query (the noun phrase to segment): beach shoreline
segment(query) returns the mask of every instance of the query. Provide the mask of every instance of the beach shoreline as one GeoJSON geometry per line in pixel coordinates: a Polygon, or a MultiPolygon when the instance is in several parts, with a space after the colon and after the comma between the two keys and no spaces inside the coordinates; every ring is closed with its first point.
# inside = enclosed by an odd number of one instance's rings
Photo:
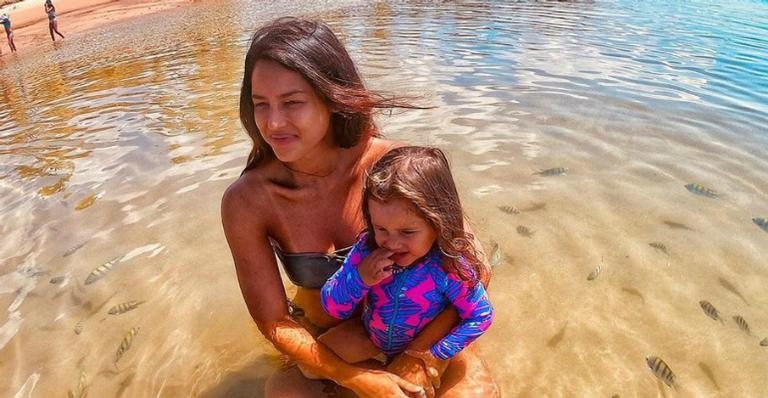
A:
{"type": "MultiPolygon", "coordinates": [[[[75,39],[81,34],[93,29],[125,20],[185,6],[191,4],[194,0],[119,0],[54,0],[59,24],[59,29],[66,39],[61,39],[57,36],[57,40],[70,40],[75,39]]],[[[0,13],[8,14],[11,20],[14,34],[14,41],[20,55],[52,42],[49,34],[47,16],[44,11],[44,0],[24,0],[8,5],[0,9],[0,13]]],[[[4,33],[0,38],[0,45],[3,57],[11,55],[4,33]]]]}

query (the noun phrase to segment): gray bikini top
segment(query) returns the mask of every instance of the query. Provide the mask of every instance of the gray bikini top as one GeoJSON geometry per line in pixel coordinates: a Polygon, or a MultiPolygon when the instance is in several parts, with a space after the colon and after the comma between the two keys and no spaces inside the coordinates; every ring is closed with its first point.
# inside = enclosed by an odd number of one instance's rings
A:
{"type": "Polygon", "coordinates": [[[290,253],[284,252],[278,245],[273,243],[273,248],[276,254],[282,263],[285,271],[291,282],[298,286],[313,289],[320,289],[324,284],[341,266],[352,247],[343,248],[329,253],[312,252],[290,253]]]}

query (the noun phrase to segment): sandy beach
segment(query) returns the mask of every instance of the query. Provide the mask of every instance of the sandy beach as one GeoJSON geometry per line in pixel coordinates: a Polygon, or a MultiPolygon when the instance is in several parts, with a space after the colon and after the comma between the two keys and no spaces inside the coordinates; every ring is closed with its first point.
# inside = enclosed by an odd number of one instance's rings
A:
{"type": "MultiPolygon", "coordinates": [[[[167,0],[163,1],[149,0],[60,0],[52,2],[56,8],[59,23],[58,28],[61,33],[65,35],[65,40],[75,39],[81,34],[91,29],[123,20],[184,6],[194,0],[167,0]]],[[[20,2],[5,6],[0,11],[9,15],[13,25],[14,39],[19,54],[23,54],[31,49],[52,42],[49,33],[47,16],[44,11],[44,0],[24,0],[20,2]]],[[[4,56],[11,54],[4,34],[0,39],[0,45],[4,56]]]]}

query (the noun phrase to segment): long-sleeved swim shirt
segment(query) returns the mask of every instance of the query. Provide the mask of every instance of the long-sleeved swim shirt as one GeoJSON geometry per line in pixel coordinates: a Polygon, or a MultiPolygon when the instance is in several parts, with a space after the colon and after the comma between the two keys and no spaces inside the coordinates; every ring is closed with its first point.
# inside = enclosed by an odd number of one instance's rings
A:
{"type": "Polygon", "coordinates": [[[350,252],[340,269],[330,277],[321,290],[321,304],[328,314],[339,319],[346,319],[353,315],[359,303],[363,303],[362,321],[372,341],[387,356],[401,353],[427,324],[443,311],[449,303],[453,305],[461,318],[461,322],[429,349],[435,357],[441,359],[450,359],[484,333],[491,325],[494,314],[486,291],[481,282],[471,286],[469,282],[460,279],[458,275],[446,272],[442,266],[443,256],[438,248],[434,248],[420,261],[408,266],[373,286],[367,286],[363,281],[356,266],[372,252],[366,242],[368,233],[363,233],[350,252]]]}

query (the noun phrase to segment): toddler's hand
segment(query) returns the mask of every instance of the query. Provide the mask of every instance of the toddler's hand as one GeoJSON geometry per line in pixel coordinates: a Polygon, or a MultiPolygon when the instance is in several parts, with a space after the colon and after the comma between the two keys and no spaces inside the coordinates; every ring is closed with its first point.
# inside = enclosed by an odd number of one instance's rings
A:
{"type": "Polygon", "coordinates": [[[377,248],[358,265],[358,271],[361,276],[364,283],[368,286],[372,286],[377,284],[388,277],[392,274],[392,268],[388,266],[395,264],[389,257],[394,253],[384,248],[377,248]]]}

